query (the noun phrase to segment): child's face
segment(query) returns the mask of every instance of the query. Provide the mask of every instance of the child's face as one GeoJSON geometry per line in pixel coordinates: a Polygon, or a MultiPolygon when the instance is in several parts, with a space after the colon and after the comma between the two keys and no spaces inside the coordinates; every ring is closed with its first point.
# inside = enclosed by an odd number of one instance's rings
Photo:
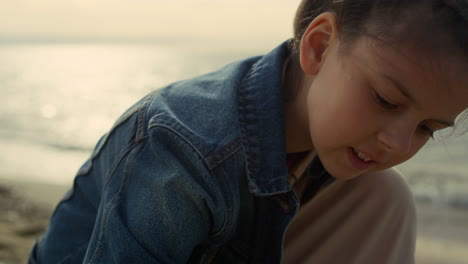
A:
{"type": "Polygon", "coordinates": [[[338,54],[338,44],[331,46],[321,67],[310,87],[307,100],[309,126],[312,143],[327,170],[335,177],[349,179],[365,173],[388,168],[401,163],[412,157],[431,137],[431,132],[448,127],[462,111],[468,107],[468,87],[467,64],[453,60],[433,63],[422,56],[412,56],[411,49],[400,53],[394,48],[380,44],[367,37],[362,37],[344,55],[338,54]]]}

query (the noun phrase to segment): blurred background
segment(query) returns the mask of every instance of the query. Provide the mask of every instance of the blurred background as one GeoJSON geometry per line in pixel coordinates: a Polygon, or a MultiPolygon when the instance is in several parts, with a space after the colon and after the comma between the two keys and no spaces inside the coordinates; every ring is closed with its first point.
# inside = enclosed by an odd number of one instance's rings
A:
{"type": "MultiPolygon", "coordinates": [[[[78,168],[87,158],[99,137],[109,129],[120,114],[142,96],[169,83],[211,71],[233,61],[255,55],[264,54],[292,36],[292,22],[299,0],[196,0],[165,1],[161,0],[100,0],[18,0],[12,1],[0,0],[0,146],[0,209],[3,215],[0,222],[0,263],[16,263],[23,260],[35,236],[39,236],[46,222],[37,221],[38,216],[47,219],[54,205],[70,185],[78,168]]],[[[443,136],[428,144],[415,158],[399,167],[413,190],[418,206],[418,232],[417,263],[468,263],[468,150],[468,135],[460,136],[443,136]]]]}

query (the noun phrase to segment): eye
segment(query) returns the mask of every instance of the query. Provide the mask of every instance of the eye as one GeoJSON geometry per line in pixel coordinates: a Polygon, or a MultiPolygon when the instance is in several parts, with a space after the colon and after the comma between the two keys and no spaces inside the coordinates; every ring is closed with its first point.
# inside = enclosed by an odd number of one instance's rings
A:
{"type": "Polygon", "coordinates": [[[398,108],[398,105],[396,105],[392,103],[387,100],[376,91],[374,91],[374,98],[379,105],[385,109],[390,110],[394,110],[398,108]]]}
{"type": "Polygon", "coordinates": [[[428,125],[421,124],[419,127],[420,131],[425,134],[431,137],[432,138],[434,138],[434,132],[436,132],[427,126],[428,125]]]}

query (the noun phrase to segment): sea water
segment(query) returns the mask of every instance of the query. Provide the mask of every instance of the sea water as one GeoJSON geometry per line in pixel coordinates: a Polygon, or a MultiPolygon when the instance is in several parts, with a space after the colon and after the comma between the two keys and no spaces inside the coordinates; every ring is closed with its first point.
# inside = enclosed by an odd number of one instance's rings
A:
{"type": "MultiPolygon", "coordinates": [[[[268,52],[274,45],[250,49],[212,45],[204,43],[175,43],[131,44],[76,44],[18,44],[0,45],[0,172],[0,177],[21,180],[48,182],[62,184],[71,184],[76,171],[89,155],[99,137],[111,127],[114,121],[122,112],[147,93],[172,82],[209,72],[233,61],[268,52]]],[[[460,136],[448,136],[430,143],[410,161],[399,166],[414,192],[416,199],[468,209],[468,135],[460,136]]]]}

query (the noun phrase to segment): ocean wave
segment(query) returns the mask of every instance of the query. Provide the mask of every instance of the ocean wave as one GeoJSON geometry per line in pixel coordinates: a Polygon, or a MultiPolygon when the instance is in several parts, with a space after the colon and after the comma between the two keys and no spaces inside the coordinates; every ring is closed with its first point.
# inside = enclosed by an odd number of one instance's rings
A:
{"type": "Polygon", "coordinates": [[[79,142],[75,143],[68,140],[64,140],[59,137],[51,135],[47,136],[44,136],[45,133],[39,133],[36,131],[32,132],[24,131],[10,130],[0,129],[0,140],[19,142],[23,144],[38,145],[49,148],[54,149],[58,151],[62,151],[91,152],[94,146],[90,144],[84,144],[79,142]]]}

